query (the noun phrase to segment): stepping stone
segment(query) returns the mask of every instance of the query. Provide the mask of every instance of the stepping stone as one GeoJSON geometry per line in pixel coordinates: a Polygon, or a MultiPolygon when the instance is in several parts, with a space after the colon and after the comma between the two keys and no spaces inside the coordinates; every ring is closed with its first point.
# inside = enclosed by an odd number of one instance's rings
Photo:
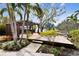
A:
{"type": "Polygon", "coordinates": [[[1,51],[0,52],[0,56],[16,56],[17,52],[12,51],[14,52],[8,51],[3,51],[5,50],[1,51]]]}
{"type": "Polygon", "coordinates": [[[41,44],[33,43],[30,44],[26,47],[21,50],[25,50],[27,52],[35,52],[40,48],[41,44]]]}
{"type": "Polygon", "coordinates": [[[35,57],[36,56],[55,56],[53,54],[49,54],[43,53],[33,53],[35,57]]]}
{"type": "Polygon", "coordinates": [[[41,53],[32,53],[32,55],[25,53],[24,56],[55,56],[53,54],[49,54],[41,53]]]}

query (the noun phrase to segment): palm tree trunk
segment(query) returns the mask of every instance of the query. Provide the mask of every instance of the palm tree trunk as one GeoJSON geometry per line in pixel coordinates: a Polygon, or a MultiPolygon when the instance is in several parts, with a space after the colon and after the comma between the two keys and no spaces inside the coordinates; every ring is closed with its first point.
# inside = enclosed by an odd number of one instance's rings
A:
{"type": "Polygon", "coordinates": [[[16,21],[14,21],[15,19],[13,9],[10,11],[10,8],[8,3],[7,5],[8,11],[10,19],[11,19],[11,24],[10,22],[11,28],[13,39],[16,43],[17,35],[17,30],[16,25],[16,21]],[[12,10],[12,14],[11,12],[12,10]]]}
{"type": "Polygon", "coordinates": [[[17,34],[17,25],[15,15],[14,16],[14,34],[15,38],[14,39],[16,43],[18,37],[17,34]]]}
{"type": "Polygon", "coordinates": [[[22,26],[21,37],[20,43],[21,43],[23,36],[24,32],[25,20],[26,15],[26,11],[25,10],[24,16],[24,20],[22,24],[22,26]]]}
{"type": "Polygon", "coordinates": [[[27,11],[27,32],[26,30],[27,36],[27,40],[28,38],[28,25],[29,17],[29,13],[27,11]]]}
{"type": "Polygon", "coordinates": [[[42,33],[42,18],[40,18],[40,30],[42,33]]]}
{"type": "Polygon", "coordinates": [[[9,13],[9,17],[11,20],[10,24],[12,33],[13,39],[15,38],[14,33],[14,28],[12,20],[12,16],[10,10],[9,4],[7,2],[8,13],[9,13]]]}

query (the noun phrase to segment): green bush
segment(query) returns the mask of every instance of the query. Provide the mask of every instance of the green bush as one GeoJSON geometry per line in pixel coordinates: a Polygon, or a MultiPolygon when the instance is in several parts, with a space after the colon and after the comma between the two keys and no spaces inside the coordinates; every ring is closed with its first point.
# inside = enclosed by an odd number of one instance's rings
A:
{"type": "Polygon", "coordinates": [[[73,42],[76,47],[79,48],[79,29],[77,30],[73,30],[68,33],[68,37],[71,38],[70,41],[73,42]]]}
{"type": "Polygon", "coordinates": [[[49,30],[45,32],[40,32],[40,35],[43,36],[57,36],[58,34],[58,32],[54,30],[49,30]]]}
{"type": "Polygon", "coordinates": [[[20,40],[16,41],[18,42],[13,41],[9,41],[2,44],[2,48],[3,50],[14,51],[20,50],[22,48],[28,45],[29,43],[29,41],[22,40],[20,43],[20,40]]]}
{"type": "Polygon", "coordinates": [[[60,49],[56,48],[51,48],[50,50],[50,54],[51,53],[57,56],[61,54],[60,49]]]}
{"type": "Polygon", "coordinates": [[[5,34],[5,29],[6,25],[4,24],[0,24],[0,35],[1,35],[5,34]]]}
{"type": "Polygon", "coordinates": [[[18,42],[21,46],[22,47],[23,47],[27,46],[30,42],[28,40],[24,40],[24,38],[20,43],[20,39],[18,42]]]}
{"type": "Polygon", "coordinates": [[[22,47],[18,47],[20,46],[18,45],[13,41],[9,41],[11,42],[6,42],[2,44],[2,49],[12,51],[10,50],[14,51],[18,50],[22,47]]]}

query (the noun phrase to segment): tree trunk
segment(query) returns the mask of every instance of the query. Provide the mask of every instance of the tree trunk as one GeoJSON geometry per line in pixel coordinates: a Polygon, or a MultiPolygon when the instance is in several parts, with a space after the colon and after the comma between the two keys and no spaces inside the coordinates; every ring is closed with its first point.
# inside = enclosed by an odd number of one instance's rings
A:
{"type": "Polygon", "coordinates": [[[10,22],[11,27],[12,35],[15,42],[16,42],[17,38],[17,27],[16,29],[17,25],[16,27],[16,21],[14,21],[15,19],[15,17],[12,7],[11,8],[12,10],[10,12],[10,8],[8,3],[7,5],[9,16],[10,20],[11,18],[11,24],[10,22]]]}
{"type": "Polygon", "coordinates": [[[25,20],[26,14],[26,10],[24,14],[24,19],[22,25],[21,37],[20,43],[21,43],[23,36],[24,32],[25,20]]]}
{"type": "Polygon", "coordinates": [[[27,32],[26,30],[27,36],[27,40],[28,38],[28,25],[29,17],[29,13],[27,11],[27,32]]]}
{"type": "Polygon", "coordinates": [[[24,20],[22,26],[22,34],[21,39],[23,37],[24,31],[25,21],[26,11],[24,15],[24,20]]]}
{"type": "Polygon", "coordinates": [[[13,39],[15,38],[14,33],[14,28],[12,20],[12,16],[10,10],[9,4],[7,3],[8,12],[9,14],[9,18],[11,19],[10,22],[11,20],[10,24],[12,33],[13,39]]]}
{"type": "Polygon", "coordinates": [[[12,20],[14,28],[14,33],[13,34],[15,43],[16,41],[17,43],[17,36],[18,38],[17,33],[17,25],[15,15],[13,8],[12,9],[12,20]]]}
{"type": "Polygon", "coordinates": [[[42,18],[40,18],[40,30],[42,33],[42,18]]]}
{"type": "Polygon", "coordinates": [[[14,40],[17,41],[18,36],[17,35],[17,25],[15,17],[14,20],[14,36],[15,36],[14,40]]]}

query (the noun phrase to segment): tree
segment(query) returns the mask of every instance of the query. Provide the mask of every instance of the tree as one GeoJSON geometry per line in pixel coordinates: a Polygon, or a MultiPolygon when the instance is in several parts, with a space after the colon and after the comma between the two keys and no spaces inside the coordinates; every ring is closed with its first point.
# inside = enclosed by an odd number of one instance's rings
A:
{"type": "MultiPolygon", "coordinates": [[[[27,34],[27,40],[28,38],[28,25],[30,12],[33,11],[39,13],[39,4],[37,4],[37,3],[33,5],[34,4],[27,3],[26,4],[22,4],[24,7],[24,17],[23,28],[25,25],[25,19],[27,22],[27,32],[26,30],[27,34]],[[26,18],[27,15],[27,20],[26,18]]],[[[23,30],[22,35],[24,32],[23,30]]]]}
{"type": "Polygon", "coordinates": [[[35,15],[40,19],[40,27],[41,33],[43,28],[42,22],[44,14],[43,11],[39,5],[38,3],[36,7],[35,6],[36,11],[37,11],[35,15]]]}
{"type": "Polygon", "coordinates": [[[76,26],[77,22],[77,18],[76,15],[72,14],[72,15],[67,17],[67,21],[70,22],[74,23],[72,24],[75,25],[75,30],[77,27],[76,26]]]}
{"type": "Polygon", "coordinates": [[[54,7],[50,9],[50,13],[48,9],[47,12],[44,12],[44,16],[42,20],[43,22],[42,23],[44,28],[46,25],[46,24],[51,23],[52,24],[56,23],[56,21],[55,17],[58,16],[59,16],[65,13],[65,11],[66,13],[65,8],[60,8],[54,7]]]}
{"type": "Polygon", "coordinates": [[[7,8],[3,8],[1,11],[2,17],[3,15],[3,14],[6,10],[8,12],[10,21],[11,29],[14,41],[16,42],[17,38],[17,29],[16,22],[15,11],[21,16],[20,13],[16,8],[16,4],[12,3],[8,4],[7,2],[6,6],[7,4],[7,8]]]}
{"type": "Polygon", "coordinates": [[[75,21],[77,29],[78,29],[78,25],[77,24],[78,18],[77,17],[79,14],[79,10],[75,11],[75,13],[74,17],[76,18],[75,21]]]}

